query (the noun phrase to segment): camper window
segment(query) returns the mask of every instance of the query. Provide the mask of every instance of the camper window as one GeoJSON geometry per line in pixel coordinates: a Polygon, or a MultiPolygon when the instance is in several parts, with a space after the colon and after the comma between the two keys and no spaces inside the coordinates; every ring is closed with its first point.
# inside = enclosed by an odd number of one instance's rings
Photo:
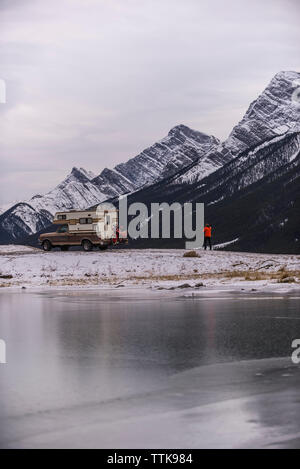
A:
{"type": "Polygon", "coordinates": [[[66,220],[66,215],[57,215],[57,219],[60,220],[66,220]]]}
{"type": "Polygon", "coordinates": [[[80,224],[92,224],[92,218],[80,218],[79,221],[80,224]]]}

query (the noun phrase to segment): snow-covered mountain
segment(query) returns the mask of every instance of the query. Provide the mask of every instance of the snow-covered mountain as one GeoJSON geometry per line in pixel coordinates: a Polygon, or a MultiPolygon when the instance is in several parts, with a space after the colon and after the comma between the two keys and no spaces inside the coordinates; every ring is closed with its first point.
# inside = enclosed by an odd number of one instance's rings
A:
{"type": "Polygon", "coordinates": [[[18,203],[13,206],[8,210],[0,215],[0,238],[2,242],[13,241],[25,235],[29,235],[38,231],[49,225],[52,221],[53,216],[56,211],[75,208],[83,209],[107,198],[106,194],[103,194],[97,186],[91,182],[95,175],[81,168],[79,169],[74,167],[69,175],[57,186],[46,194],[42,195],[37,194],[27,201],[18,203]]]}
{"type": "MultiPolygon", "coordinates": [[[[250,105],[242,120],[235,126],[227,139],[216,147],[212,153],[205,156],[211,161],[230,160],[243,154],[246,159],[250,151],[257,151],[260,146],[269,145],[272,141],[276,142],[282,138],[288,133],[299,132],[300,128],[299,109],[299,103],[293,100],[293,96],[298,82],[300,78],[300,74],[296,72],[280,72],[272,79],[270,83],[260,96],[254,101],[250,105]]],[[[184,171],[180,178],[177,178],[175,182],[179,184],[193,182],[201,180],[206,175],[203,171],[206,161],[202,161],[200,166],[196,162],[188,171],[184,171]]]]}
{"type": "Polygon", "coordinates": [[[24,236],[29,235],[40,230],[49,225],[51,219],[51,215],[49,212],[42,210],[35,210],[32,206],[27,203],[22,203],[22,202],[15,205],[5,212],[4,214],[0,215],[0,239],[2,244],[9,243],[24,236]]]}
{"type": "MultiPolygon", "coordinates": [[[[168,176],[198,160],[200,165],[202,159],[206,153],[210,153],[220,142],[214,137],[191,129],[183,125],[178,125],[171,129],[166,137],[156,143],[125,163],[118,164],[114,169],[104,169],[100,175],[92,181],[106,194],[110,197],[114,197],[122,193],[130,192],[168,176]]],[[[216,168],[212,164],[210,170],[212,171],[216,168]]],[[[219,167],[225,163],[220,161],[219,167]]]]}
{"type": "Polygon", "coordinates": [[[235,239],[234,247],[240,249],[258,249],[282,250],[280,240],[289,247],[289,252],[299,252],[300,235],[298,225],[299,214],[300,136],[300,101],[293,99],[300,74],[295,72],[279,72],[258,98],[252,103],[242,119],[234,128],[226,141],[222,143],[216,139],[183,126],[175,126],[165,138],[126,163],[118,165],[112,170],[106,169],[97,177],[81,169],[73,168],[72,172],[61,184],[44,196],[35,196],[26,204],[18,204],[0,216],[0,240],[14,241],[41,229],[49,224],[53,213],[59,209],[84,208],[126,192],[130,193],[129,202],[139,201],[144,203],[177,201],[183,203],[187,201],[204,202],[206,206],[206,214],[210,222],[214,224],[215,242],[228,243],[235,239]],[[286,227],[282,234],[282,226],[286,227]]]}
{"type": "Polygon", "coordinates": [[[281,72],[274,77],[270,84],[258,99],[252,103],[241,122],[234,128],[228,139],[209,155],[204,156],[212,158],[230,154],[229,161],[214,172],[203,178],[203,168],[196,163],[187,169],[182,170],[168,179],[136,192],[129,198],[129,202],[140,201],[172,202],[177,201],[183,203],[187,201],[204,202],[206,207],[206,219],[215,225],[215,238],[217,243],[224,243],[239,239],[234,244],[235,249],[260,249],[281,252],[300,252],[300,229],[299,225],[300,207],[300,103],[292,98],[296,81],[300,79],[300,73],[290,72],[281,72]]]}
{"type": "MultiPolygon", "coordinates": [[[[214,137],[193,130],[183,125],[179,125],[171,129],[166,137],[127,162],[117,165],[115,170],[133,182],[137,188],[144,186],[171,175],[194,162],[198,160],[201,167],[204,155],[211,153],[213,149],[217,147],[220,142],[214,137]]],[[[224,162],[223,160],[219,162],[219,168],[224,162]]],[[[214,165],[211,165],[211,170],[215,169],[214,165]]]]}
{"type": "MultiPolygon", "coordinates": [[[[50,224],[55,212],[62,210],[69,210],[74,208],[83,209],[124,193],[131,192],[145,185],[150,184],[183,168],[200,158],[220,143],[216,138],[193,130],[185,126],[181,125],[171,129],[167,137],[156,143],[125,163],[119,164],[113,169],[104,169],[99,176],[80,168],[74,167],[69,175],[56,187],[44,195],[37,194],[27,201],[16,204],[0,216],[0,238],[1,242],[13,241],[23,236],[32,234],[42,229],[50,224]]],[[[210,171],[215,170],[215,165],[211,165],[210,171]]]]}
{"type": "Polygon", "coordinates": [[[270,141],[276,137],[287,133],[300,131],[299,108],[299,103],[293,100],[293,95],[300,77],[300,74],[296,72],[281,72],[276,74],[262,94],[251,104],[241,122],[233,130],[225,143],[226,147],[231,149],[234,155],[240,154],[244,151],[249,149],[258,147],[261,143],[270,141]]]}
{"type": "Polygon", "coordinates": [[[67,210],[75,208],[83,209],[98,201],[102,201],[107,198],[107,194],[103,193],[98,186],[92,182],[95,176],[92,172],[88,172],[82,168],[78,168],[74,167],[69,175],[56,187],[45,195],[36,195],[29,200],[28,204],[38,211],[45,210],[53,215],[56,211],[63,210],[67,210]]]}

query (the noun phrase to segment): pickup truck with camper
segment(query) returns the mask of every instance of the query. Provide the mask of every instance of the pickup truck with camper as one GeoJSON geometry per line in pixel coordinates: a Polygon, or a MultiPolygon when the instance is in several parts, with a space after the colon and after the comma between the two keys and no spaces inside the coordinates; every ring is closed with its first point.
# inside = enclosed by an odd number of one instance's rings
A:
{"type": "Polygon", "coordinates": [[[54,217],[53,223],[59,225],[57,231],[48,233],[40,234],[39,241],[44,251],[49,251],[53,248],[58,247],[63,251],[67,251],[72,246],[81,246],[84,251],[91,251],[95,246],[104,251],[109,246],[128,242],[125,232],[120,233],[118,219],[118,210],[110,206],[101,208],[97,208],[88,210],[74,210],[61,212],[57,212],[54,217]]]}

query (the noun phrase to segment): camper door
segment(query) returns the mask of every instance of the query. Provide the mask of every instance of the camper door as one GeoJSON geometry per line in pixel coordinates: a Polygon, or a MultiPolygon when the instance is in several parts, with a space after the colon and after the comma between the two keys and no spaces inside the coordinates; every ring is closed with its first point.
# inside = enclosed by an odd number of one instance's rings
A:
{"type": "Polygon", "coordinates": [[[101,239],[111,239],[113,236],[112,217],[110,212],[105,211],[103,215],[100,219],[97,224],[97,232],[99,236],[100,234],[101,239]]]}

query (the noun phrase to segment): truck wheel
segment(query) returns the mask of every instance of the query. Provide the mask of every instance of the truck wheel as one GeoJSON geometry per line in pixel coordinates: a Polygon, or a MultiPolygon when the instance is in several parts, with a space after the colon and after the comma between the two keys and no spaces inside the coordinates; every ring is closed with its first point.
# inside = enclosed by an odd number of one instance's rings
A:
{"type": "Polygon", "coordinates": [[[42,247],[44,251],[50,251],[52,247],[52,246],[49,240],[45,240],[42,244],[42,247]]]}
{"type": "Polygon", "coordinates": [[[63,251],[68,251],[69,250],[69,246],[62,246],[59,248],[63,251]]]}
{"type": "Polygon", "coordinates": [[[106,245],[99,245],[99,249],[102,251],[107,250],[108,246],[106,245]]]}
{"type": "Polygon", "coordinates": [[[88,240],[84,240],[82,243],[83,250],[86,251],[91,251],[93,247],[92,243],[88,240]]]}

